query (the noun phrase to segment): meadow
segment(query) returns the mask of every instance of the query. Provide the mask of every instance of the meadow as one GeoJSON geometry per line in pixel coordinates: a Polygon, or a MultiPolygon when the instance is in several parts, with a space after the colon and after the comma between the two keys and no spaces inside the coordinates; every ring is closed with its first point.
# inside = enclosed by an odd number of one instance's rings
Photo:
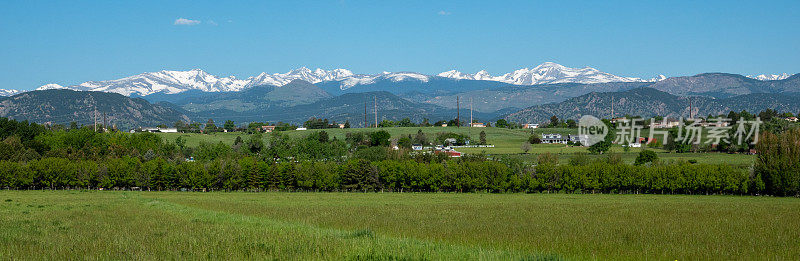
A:
{"type": "MultiPolygon", "coordinates": [[[[344,139],[347,132],[384,130],[390,133],[394,139],[407,135],[415,135],[419,129],[431,137],[440,132],[452,132],[460,134],[466,134],[477,140],[481,131],[485,131],[487,142],[496,147],[490,148],[457,148],[461,152],[473,154],[480,153],[521,159],[527,162],[535,162],[539,154],[549,153],[558,155],[559,159],[566,162],[577,153],[588,153],[587,147],[569,146],[561,144],[533,144],[530,151],[524,153],[520,146],[534,133],[539,134],[546,133],[577,134],[577,129],[561,128],[517,129],[496,128],[442,127],[390,127],[375,129],[325,129],[331,138],[344,139]]],[[[755,155],[716,153],[671,153],[655,148],[630,148],[627,152],[620,145],[613,145],[610,151],[619,154],[625,163],[632,163],[641,150],[646,149],[652,150],[658,153],[659,158],[669,161],[682,161],[695,160],[699,163],[716,164],[728,164],[741,167],[749,167],[755,159],[755,155]]],[[[229,145],[233,144],[237,136],[247,138],[248,134],[240,132],[234,132],[228,133],[221,132],[208,134],[184,133],[158,133],[167,140],[172,141],[182,136],[186,141],[187,146],[194,147],[203,142],[213,143],[222,142],[229,145]]],[[[299,130],[280,132],[294,138],[302,137],[318,130],[299,130]]],[[[588,155],[592,159],[605,157],[605,155],[588,155]]],[[[269,140],[269,135],[264,135],[265,142],[269,140]]],[[[647,135],[646,131],[641,135],[647,135]]]]}
{"type": "Polygon", "coordinates": [[[546,194],[415,193],[243,193],[68,191],[0,191],[0,259],[355,259],[359,260],[444,259],[474,260],[479,259],[555,260],[559,259],[672,260],[694,259],[709,260],[773,260],[795,259],[800,253],[800,198],[733,196],[546,194]]]}

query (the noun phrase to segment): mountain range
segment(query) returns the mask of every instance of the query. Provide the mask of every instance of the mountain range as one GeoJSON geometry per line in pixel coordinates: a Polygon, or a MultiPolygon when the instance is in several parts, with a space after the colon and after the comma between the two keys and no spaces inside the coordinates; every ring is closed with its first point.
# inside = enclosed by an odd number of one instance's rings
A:
{"type": "Polygon", "coordinates": [[[554,115],[562,119],[578,119],[583,115],[591,115],[603,118],[620,117],[624,115],[632,115],[646,117],[658,116],[676,118],[682,117],[687,118],[691,107],[693,116],[719,115],[734,111],[738,112],[745,110],[756,113],[767,109],[771,109],[781,112],[800,112],[800,97],[797,93],[787,94],[752,93],[724,98],[718,98],[698,96],[687,97],[679,96],[648,87],[643,87],[620,92],[594,92],[569,99],[563,102],[532,106],[505,116],[507,120],[520,123],[548,123],[550,119],[554,115]],[[612,116],[611,107],[615,108],[612,116]]]}
{"type": "Polygon", "coordinates": [[[15,95],[23,92],[23,91],[11,89],[0,89],[0,97],[5,97],[15,95]]]}
{"type": "Polygon", "coordinates": [[[596,69],[590,67],[580,68],[571,68],[558,64],[550,62],[546,62],[531,69],[526,68],[518,70],[498,76],[491,76],[487,71],[482,70],[474,74],[467,74],[454,70],[449,71],[438,74],[438,76],[443,77],[457,79],[477,80],[496,81],[519,85],[553,84],[554,83],[582,83],[587,84],[596,83],[619,82],[648,82],[640,78],[626,77],[622,77],[602,72],[596,69]]]}
{"type": "Polygon", "coordinates": [[[800,74],[796,74],[781,80],[762,81],[736,74],[718,73],[706,73],[693,76],[673,77],[654,83],[649,87],[675,95],[688,96],[704,96],[718,98],[725,98],[740,95],[755,93],[800,93],[800,74]]]}
{"type": "Polygon", "coordinates": [[[74,121],[86,122],[85,113],[90,103],[111,102],[123,105],[106,107],[118,123],[127,126],[143,126],[161,123],[171,124],[180,119],[204,121],[210,118],[219,121],[231,119],[237,122],[260,121],[279,121],[301,123],[311,117],[327,118],[341,122],[347,120],[363,123],[364,103],[378,107],[380,119],[398,120],[407,117],[417,121],[427,118],[431,121],[454,119],[459,107],[463,119],[471,111],[476,119],[483,121],[505,118],[515,121],[533,122],[548,119],[553,115],[570,118],[586,113],[601,113],[606,103],[598,95],[619,95],[638,102],[618,105],[630,109],[630,114],[645,115],[656,113],[663,116],[678,115],[685,104],[675,101],[689,97],[698,101],[698,108],[707,108],[709,113],[729,109],[760,110],[765,105],[792,110],[791,98],[800,97],[800,74],[747,76],[723,73],[711,73],[667,78],[661,75],[649,80],[611,75],[589,67],[578,69],[545,62],[531,69],[526,68],[498,76],[492,76],[483,70],[471,75],[452,70],[434,76],[411,72],[386,72],[372,75],[356,74],[344,69],[329,70],[300,68],[286,73],[270,74],[264,73],[245,79],[214,76],[201,70],[152,72],[108,81],[92,81],[65,87],[55,84],[44,85],[35,91],[0,90],[0,94],[13,96],[0,99],[0,116],[64,124],[74,121]],[[761,99],[754,102],[745,101],[736,104],[737,99],[761,99]],[[59,95],[67,95],[61,101],[59,95]]]}
{"type": "Polygon", "coordinates": [[[571,68],[550,62],[546,62],[531,69],[525,68],[498,76],[492,76],[484,71],[471,75],[454,71],[444,72],[435,76],[412,72],[385,72],[377,74],[355,74],[351,71],[346,69],[325,70],[321,69],[312,70],[304,67],[285,73],[264,73],[244,79],[238,79],[234,76],[222,77],[216,76],[199,69],[195,69],[187,71],[168,71],[150,72],[114,80],[98,81],[89,81],[76,85],[64,86],[52,83],[41,86],[36,90],[57,89],[69,89],[83,91],[98,91],[118,93],[128,96],[144,96],[156,93],[173,94],[191,90],[198,90],[206,92],[223,92],[240,91],[251,87],[264,85],[277,86],[282,86],[294,80],[301,80],[315,84],[324,82],[335,85],[341,90],[345,90],[355,86],[373,84],[380,81],[402,82],[407,81],[427,82],[439,78],[445,78],[461,80],[475,80],[501,82],[516,85],[531,85],[555,83],[581,83],[585,84],[613,82],[645,82],[649,81],[637,78],[617,76],[588,67],[579,69],[571,68]]]}
{"type": "Polygon", "coordinates": [[[170,125],[179,120],[186,122],[190,120],[188,116],[178,110],[172,108],[168,105],[152,104],[141,98],[132,98],[114,93],[87,91],[59,90],[42,90],[27,92],[9,97],[0,98],[0,116],[18,120],[26,120],[41,123],[66,124],[73,122],[83,125],[91,125],[96,121],[101,124],[104,120],[110,124],[123,129],[133,128],[143,126],[154,126],[161,123],[170,125]]]}

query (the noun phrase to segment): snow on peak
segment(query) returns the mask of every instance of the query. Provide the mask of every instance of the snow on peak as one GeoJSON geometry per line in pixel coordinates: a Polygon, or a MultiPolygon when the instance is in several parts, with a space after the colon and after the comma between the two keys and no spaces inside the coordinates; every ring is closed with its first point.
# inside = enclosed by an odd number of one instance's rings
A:
{"type": "Polygon", "coordinates": [[[577,68],[572,68],[551,62],[545,62],[531,69],[527,68],[520,69],[513,72],[498,76],[492,76],[483,69],[475,74],[464,74],[454,70],[439,74],[439,76],[448,78],[478,80],[496,81],[519,85],[528,85],[558,83],[594,83],[617,82],[643,82],[647,81],[637,78],[616,76],[611,74],[605,73],[591,67],[577,68]]]}
{"type": "Polygon", "coordinates": [[[330,81],[343,80],[354,75],[352,72],[346,69],[335,69],[330,71],[318,68],[313,71],[305,67],[301,67],[290,71],[286,73],[276,73],[274,74],[262,73],[258,76],[249,78],[247,86],[271,85],[274,86],[282,86],[294,80],[301,80],[313,83],[317,83],[325,81],[330,81]]]}
{"type": "Polygon", "coordinates": [[[352,87],[358,85],[362,85],[375,83],[379,80],[389,80],[393,82],[397,82],[409,80],[414,80],[423,82],[427,82],[430,80],[430,76],[418,73],[412,72],[396,72],[396,73],[384,71],[383,73],[372,75],[363,75],[365,74],[352,75],[340,81],[340,89],[344,90],[352,87]]]}
{"type": "MultiPolygon", "coordinates": [[[[190,90],[197,90],[207,92],[221,92],[238,91],[255,86],[269,85],[274,86],[282,86],[294,80],[301,80],[313,83],[336,81],[342,90],[358,85],[370,84],[380,80],[386,80],[394,82],[407,81],[429,82],[432,76],[413,72],[384,72],[376,74],[355,74],[351,71],[346,69],[339,69],[327,70],[318,68],[313,70],[306,67],[300,67],[284,73],[263,73],[244,79],[238,79],[234,76],[220,77],[208,73],[200,69],[193,69],[186,71],[163,70],[156,72],[149,72],[114,80],[98,81],[90,81],[79,84],[64,87],[57,84],[49,84],[41,86],[37,90],[50,89],[68,89],[84,91],[98,91],[118,93],[129,96],[134,95],[144,96],[156,93],[174,94],[190,90]]],[[[579,68],[571,68],[552,62],[545,62],[531,69],[525,68],[497,76],[493,76],[483,69],[471,75],[454,70],[440,73],[439,77],[459,79],[496,81],[520,85],[528,85],[554,83],[593,83],[616,82],[645,82],[638,78],[621,77],[609,74],[590,67],[579,68]]]]}
{"type": "Polygon", "coordinates": [[[43,85],[36,89],[37,90],[41,90],[58,89],[66,89],[66,87],[64,87],[58,84],[50,83],[51,84],[47,84],[43,85]]]}
{"type": "Polygon", "coordinates": [[[652,82],[656,82],[661,81],[667,79],[666,75],[660,74],[654,78],[652,78],[648,81],[652,82]]]}
{"type": "Polygon", "coordinates": [[[90,81],[66,87],[55,84],[50,84],[39,87],[39,89],[69,89],[85,91],[98,91],[118,93],[128,96],[133,95],[143,96],[155,93],[175,94],[189,90],[198,90],[206,92],[219,92],[238,91],[252,86],[265,85],[282,86],[297,79],[315,83],[325,81],[342,80],[354,75],[351,71],[344,69],[337,69],[329,71],[321,69],[311,70],[305,67],[301,67],[285,73],[278,73],[272,74],[264,73],[245,79],[238,79],[234,76],[224,77],[219,77],[210,74],[200,69],[195,69],[184,71],[165,70],[145,73],[114,80],[100,81],[90,81]]]}
{"type": "Polygon", "coordinates": [[[791,76],[786,73],[781,73],[783,74],[762,74],[754,76],[753,75],[749,75],[746,77],[762,81],[782,80],[787,78],[791,76]]]}
{"type": "Polygon", "coordinates": [[[11,96],[18,94],[25,92],[24,91],[12,89],[0,89],[0,97],[4,97],[11,96]]]}
{"type": "Polygon", "coordinates": [[[452,71],[443,72],[437,75],[438,76],[448,78],[458,79],[475,80],[492,80],[491,76],[487,71],[483,70],[476,72],[478,73],[472,74],[468,74],[455,70],[450,70],[452,71]]]}

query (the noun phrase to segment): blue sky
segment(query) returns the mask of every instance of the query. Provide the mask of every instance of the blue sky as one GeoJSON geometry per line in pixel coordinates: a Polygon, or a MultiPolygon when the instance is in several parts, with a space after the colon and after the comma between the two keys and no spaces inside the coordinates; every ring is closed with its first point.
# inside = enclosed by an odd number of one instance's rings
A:
{"type": "Polygon", "coordinates": [[[245,77],[262,72],[285,72],[301,66],[312,68],[346,68],[358,73],[375,73],[383,71],[414,71],[431,74],[453,69],[473,73],[483,68],[495,75],[551,61],[572,67],[590,66],[617,75],[650,78],[658,74],[670,76],[691,75],[704,72],[726,72],[746,74],[800,73],[800,1],[503,1],[239,1],[232,3],[217,1],[6,1],[0,5],[0,89],[32,89],[46,83],[75,84],[90,80],[108,80],[150,71],[200,68],[215,75],[245,77]]]}

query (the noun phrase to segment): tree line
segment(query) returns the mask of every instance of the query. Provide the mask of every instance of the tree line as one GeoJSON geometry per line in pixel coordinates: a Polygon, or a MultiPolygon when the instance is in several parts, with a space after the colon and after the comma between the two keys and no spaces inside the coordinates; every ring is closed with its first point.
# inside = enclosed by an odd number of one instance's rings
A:
{"type": "Polygon", "coordinates": [[[688,162],[659,163],[655,155],[641,154],[635,165],[623,164],[617,154],[608,154],[604,159],[592,161],[578,154],[565,164],[559,164],[555,155],[542,154],[534,164],[495,156],[491,158],[479,154],[453,159],[441,154],[411,151],[410,144],[426,144],[450,139],[461,140],[470,138],[444,132],[433,135],[421,132],[393,139],[385,130],[350,132],[342,139],[331,137],[324,131],[309,132],[305,137],[292,138],[279,132],[264,137],[262,133],[237,138],[233,144],[201,142],[198,146],[188,146],[182,137],[171,142],[153,133],[96,132],[91,129],[53,130],[37,124],[0,119],[0,188],[17,189],[58,189],[85,188],[169,190],[221,190],[358,191],[492,192],[645,193],[724,194],[763,194],[796,197],[800,192],[800,128],[776,134],[764,132],[757,147],[759,153],[752,169],[738,168],[722,164],[692,164],[688,162]]]}
{"type": "Polygon", "coordinates": [[[101,161],[87,160],[71,160],[63,158],[45,158],[24,162],[0,161],[0,187],[14,189],[130,189],[153,190],[234,191],[238,190],[253,191],[280,190],[288,191],[431,192],[553,192],[579,193],[748,194],[766,193],[764,184],[753,177],[745,170],[723,165],[688,164],[648,165],[630,165],[618,163],[594,162],[583,165],[538,164],[534,166],[519,163],[472,159],[452,160],[428,162],[416,160],[392,160],[370,161],[363,159],[351,159],[341,162],[323,161],[269,162],[250,157],[235,159],[220,159],[203,162],[174,162],[159,158],[147,161],[126,156],[101,161]]]}

